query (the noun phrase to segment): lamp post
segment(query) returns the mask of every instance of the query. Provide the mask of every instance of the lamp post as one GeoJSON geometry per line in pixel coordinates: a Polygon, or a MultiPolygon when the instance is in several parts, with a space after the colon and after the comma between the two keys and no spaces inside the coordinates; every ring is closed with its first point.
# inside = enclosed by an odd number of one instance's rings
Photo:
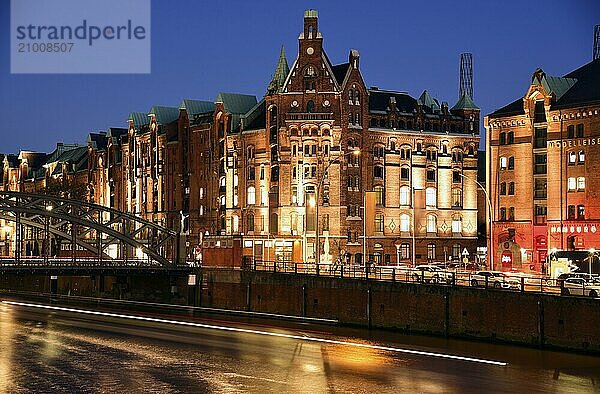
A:
{"type": "Polygon", "coordinates": [[[488,241],[489,245],[488,250],[488,256],[490,256],[490,269],[493,270],[494,268],[494,254],[493,241],[494,243],[493,234],[493,212],[490,198],[488,193],[485,187],[479,182],[475,179],[473,179],[459,172],[459,176],[473,182],[483,191],[486,198],[488,209],[489,230],[488,241]]]}
{"type": "Polygon", "coordinates": [[[320,263],[320,252],[319,229],[319,215],[320,195],[324,180],[328,170],[331,165],[335,163],[340,163],[340,160],[350,155],[359,156],[361,152],[359,148],[357,148],[349,152],[347,152],[340,156],[330,161],[324,169],[322,173],[318,184],[317,185],[316,194],[315,198],[316,198],[315,204],[316,204],[315,214],[316,218],[315,225],[315,261],[317,265],[320,263]]]}
{"type": "Polygon", "coordinates": [[[589,273],[591,276],[592,272],[592,262],[596,255],[595,256],[596,251],[594,248],[591,248],[589,249],[588,264],[589,273]]]}

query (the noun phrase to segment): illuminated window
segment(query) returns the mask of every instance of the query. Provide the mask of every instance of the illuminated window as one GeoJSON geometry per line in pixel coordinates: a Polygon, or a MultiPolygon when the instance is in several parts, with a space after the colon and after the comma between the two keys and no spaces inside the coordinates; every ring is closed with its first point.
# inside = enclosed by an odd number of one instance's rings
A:
{"type": "Polygon", "coordinates": [[[457,188],[453,188],[455,189],[452,189],[452,206],[455,207],[461,207],[462,205],[462,190],[457,188]]]}
{"type": "Polygon", "coordinates": [[[220,199],[220,204],[221,206],[225,206],[226,202],[226,198],[225,196],[221,196],[220,199]]]}
{"type": "Polygon", "coordinates": [[[584,190],[585,188],[585,177],[578,177],[577,180],[577,189],[580,190],[584,190]]]}
{"type": "Polygon", "coordinates": [[[453,244],[452,249],[452,256],[456,258],[460,258],[461,252],[461,245],[459,244],[453,244]]]}
{"type": "Polygon", "coordinates": [[[261,186],[261,204],[263,205],[267,205],[268,203],[268,195],[267,190],[265,186],[261,186]]]}
{"type": "Polygon", "coordinates": [[[462,219],[459,217],[455,218],[453,218],[452,223],[452,231],[454,234],[458,234],[462,232],[462,219]]]}
{"type": "Polygon", "coordinates": [[[375,224],[374,231],[377,232],[383,232],[384,230],[384,218],[383,214],[379,213],[378,212],[375,216],[375,221],[374,226],[375,224]]]}
{"type": "Polygon", "coordinates": [[[402,214],[400,217],[400,231],[402,232],[406,232],[410,231],[410,219],[409,215],[405,214],[402,214]]]}
{"type": "Polygon", "coordinates": [[[253,232],[254,230],[254,215],[253,213],[249,213],[247,217],[247,231],[249,232],[253,232]]]}
{"type": "Polygon", "coordinates": [[[376,205],[381,206],[385,205],[384,204],[384,200],[385,196],[384,195],[385,190],[383,186],[378,186],[374,187],[376,201],[376,205]]]}
{"type": "Polygon", "coordinates": [[[403,259],[409,259],[410,257],[410,245],[407,243],[402,243],[400,247],[400,258],[403,259]]]}
{"type": "Polygon", "coordinates": [[[582,150],[580,150],[578,156],[579,156],[578,159],[580,164],[585,162],[585,152],[582,150]]]}
{"type": "Polygon", "coordinates": [[[233,199],[233,204],[234,206],[238,206],[239,201],[238,200],[238,195],[236,194],[234,194],[233,199]]]}
{"type": "Polygon", "coordinates": [[[247,204],[252,205],[254,205],[256,202],[256,193],[254,185],[247,188],[247,204]]]}
{"type": "Polygon", "coordinates": [[[225,187],[226,185],[226,181],[225,177],[221,177],[220,180],[220,185],[221,187],[225,187]]]}
{"type": "Polygon", "coordinates": [[[298,187],[294,185],[292,188],[291,203],[294,205],[296,205],[298,201],[298,187]]]}
{"type": "Polygon", "coordinates": [[[204,195],[204,189],[202,186],[199,190],[199,198],[202,199],[203,199],[204,195]]]}
{"type": "Polygon", "coordinates": [[[434,188],[427,188],[426,191],[426,206],[429,207],[435,207],[437,204],[437,198],[436,189],[434,188]]]}
{"type": "Polygon", "coordinates": [[[233,215],[232,218],[232,224],[233,232],[239,232],[239,218],[237,215],[233,215]]]}
{"type": "Polygon", "coordinates": [[[428,260],[434,260],[436,257],[436,245],[433,243],[431,243],[427,245],[427,256],[428,260]]]}
{"type": "Polygon", "coordinates": [[[400,201],[400,205],[404,206],[408,206],[410,203],[410,190],[409,186],[401,186],[399,192],[400,201]]]}
{"type": "Polygon", "coordinates": [[[500,157],[500,168],[501,170],[505,170],[507,167],[508,159],[505,157],[500,157]]]}
{"type": "Polygon", "coordinates": [[[576,190],[577,185],[576,178],[572,177],[569,177],[568,180],[568,190],[571,191],[576,190]]]}
{"type": "Polygon", "coordinates": [[[427,232],[430,233],[436,233],[437,231],[437,220],[436,216],[432,215],[428,215],[427,218],[427,232]]]}
{"type": "Polygon", "coordinates": [[[568,163],[571,165],[576,163],[576,154],[573,150],[572,152],[569,152],[568,157],[568,163]]]}

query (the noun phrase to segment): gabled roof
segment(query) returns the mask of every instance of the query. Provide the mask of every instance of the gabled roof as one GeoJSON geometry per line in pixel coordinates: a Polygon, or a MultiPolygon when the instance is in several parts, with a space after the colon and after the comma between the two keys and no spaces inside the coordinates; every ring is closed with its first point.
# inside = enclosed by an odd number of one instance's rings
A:
{"type": "Polygon", "coordinates": [[[149,111],[148,115],[154,115],[157,123],[160,125],[165,125],[171,123],[175,121],[179,118],[179,109],[174,107],[158,106],[153,106],[149,111]]]}
{"type": "Polygon", "coordinates": [[[132,121],[134,126],[138,127],[149,124],[149,121],[148,114],[144,112],[131,112],[128,117],[128,121],[132,121]]]}
{"type": "Polygon", "coordinates": [[[4,158],[7,162],[8,166],[11,168],[17,168],[19,165],[19,159],[17,155],[13,154],[6,154],[4,158]]]}
{"type": "Polygon", "coordinates": [[[261,129],[266,127],[266,103],[264,98],[258,103],[244,115],[242,116],[241,121],[241,129],[246,130],[261,129]]]}
{"type": "Polygon", "coordinates": [[[336,80],[340,86],[342,85],[346,75],[350,66],[350,63],[343,63],[331,67],[334,76],[336,80]]]}
{"type": "Polygon", "coordinates": [[[466,93],[465,93],[451,109],[451,111],[463,109],[474,109],[479,110],[479,107],[475,104],[470,96],[466,93]]]}
{"type": "Polygon", "coordinates": [[[232,93],[227,93],[221,92],[215,100],[215,104],[216,103],[222,102],[227,113],[233,114],[237,114],[241,115],[246,113],[257,104],[257,100],[255,96],[251,95],[232,93]]]}
{"type": "Polygon", "coordinates": [[[114,144],[118,144],[121,142],[121,138],[123,135],[127,135],[128,129],[124,128],[116,128],[112,127],[107,130],[106,135],[107,141],[112,140],[113,145],[114,144]]]}
{"type": "MultiPolygon", "coordinates": [[[[543,85],[545,90],[554,94],[554,99],[551,104],[551,109],[575,107],[581,105],[600,102],[600,59],[596,59],[567,74],[563,77],[555,77],[546,75],[541,69],[537,69],[534,73],[532,79],[532,84],[539,83],[543,85]]],[[[488,115],[490,118],[523,114],[523,99],[522,97],[495,111],[488,115]]]]}
{"type": "Polygon", "coordinates": [[[283,91],[283,87],[285,83],[286,78],[290,71],[286,57],[285,51],[283,45],[281,48],[280,54],[276,68],[272,79],[268,86],[268,93],[271,94],[276,93],[280,93],[283,91]]]}
{"type": "Polygon", "coordinates": [[[425,107],[428,107],[433,112],[437,112],[441,109],[437,101],[429,94],[427,90],[424,90],[423,92],[417,101],[421,105],[425,107]]]}
{"type": "Polygon", "coordinates": [[[62,173],[62,163],[64,163],[75,166],[68,169],[71,171],[73,170],[78,171],[83,169],[83,163],[87,164],[87,147],[81,146],[76,148],[67,150],[62,153],[59,157],[52,161],[47,161],[46,165],[55,162],[59,164],[55,166],[52,175],[54,175],[62,173]]]}
{"type": "MultiPolygon", "coordinates": [[[[47,156],[46,161],[46,163],[56,161],[58,157],[59,157],[64,153],[66,152],[74,149],[80,147],[80,145],[76,144],[66,144],[59,142],[57,145],[55,150],[47,156]]],[[[85,146],[86,150],[87,152],[87,146],[86,148],[85,146]]]]}
{"type": "Polygon", "coordinates": [[[396,103],[396,107],[399,112],[408,113],[412,113],[417,107],[417,100],[415,99],[405,92],[392,91],[388,91],[376,89],[369,89],[369,111],[375,111],[384,112],[388,110],[390,103],[390,98],[393,97],[396,103]]]}
{"type": "Polygon", "coordinates": [[[189,116],[214,112],[215,106],[214,102],[198,100],[184,99],[178,108],[181,109],[186,110],[189,116]]]}
{"type": "Polygon", "coordinates": [[[108,139],[107,141],[107,139],[106,132],[101,132],[97,133],[90,133],[88,134],[87,143],[93,148],[99,150],[104,150],[107,146],[108,139]]]}

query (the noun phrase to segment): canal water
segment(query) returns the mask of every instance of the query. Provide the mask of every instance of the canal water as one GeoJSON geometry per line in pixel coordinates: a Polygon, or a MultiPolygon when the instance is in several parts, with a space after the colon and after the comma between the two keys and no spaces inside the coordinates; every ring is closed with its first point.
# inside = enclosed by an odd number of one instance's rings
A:
{"type": "Polygon", "coordinates": [[[407,392],[430,393],[449,392],[600,392],[600,357],[431,337],[400,335],[391,332],[367,331],[314,325],[252,320],[234,321],[230,318],[211,316],[182,318],[163,314],[117,313],[143,319],[84,314],[73,311],[0,303],[0,393],[54,392],[119,393],[153,392],[160,393],[302,392],[311,393],[388,393],[407,392]],[[184,320],[194,325],[179,325],[184,320]]]}

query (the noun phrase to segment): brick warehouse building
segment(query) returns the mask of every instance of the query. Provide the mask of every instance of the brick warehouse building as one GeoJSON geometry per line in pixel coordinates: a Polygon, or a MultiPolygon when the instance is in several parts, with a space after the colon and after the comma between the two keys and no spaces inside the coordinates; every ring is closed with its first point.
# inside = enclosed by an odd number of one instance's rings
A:
{"type": "Polygon", "coordinates": [[[234,93],[220,93],[214,101],[184,100],[176,107],[153,107],[147,112],[130,113],[127,130],[114,128],[88,136],[88,166],[87,181],[90,199],[97,203],[137,214],[147,219],[186,233],[190,257],[198,245],[214,246],[233,238],[242,240],[245,254],[268,260],[314,261],[317,228],[319,232],[321,262],[332,262],[341,257],[352,263],[364,263],[363,248],[375,264],[392,264],[412,261],[414,241],[416,262],[441,261],[450,256],[458,258],[465,247],[474,256],[477,243],[477,148],[479,144],[479,110],[469,95],[463,95],[453,107],[434,98],[425,90],[417,99],[404,92],[366,87],[360,71],[359,51],[350,50],[347,63],[333,65],[325,53],[316,10],[305,11],[303,30],[300,35],[298,55],[290,68],[282,48],[273,78],[263,98],[234,93]],[[374,191],[376,204],[373,219],[365,224],[365,191],[374,191]],[[365,227],[368,234],[366,248],[363,241],[365,227]]]}
{"type": "Polygon", "coordinates": [[[548,76],[540,68],[533,73],[532,81],[523,97],[485,117],[485,125],[487,132],[487,162],[488,188],[492,201],[494,215],[493,232],[496,261],[502,261],[505,269],[513,267],[542,271],[548,255],[554,251],[600,249],[600,199],[597,194],[600,187],[599,169],[600,153],[600,59],[597,59],[562,77],[548,76]]]}

